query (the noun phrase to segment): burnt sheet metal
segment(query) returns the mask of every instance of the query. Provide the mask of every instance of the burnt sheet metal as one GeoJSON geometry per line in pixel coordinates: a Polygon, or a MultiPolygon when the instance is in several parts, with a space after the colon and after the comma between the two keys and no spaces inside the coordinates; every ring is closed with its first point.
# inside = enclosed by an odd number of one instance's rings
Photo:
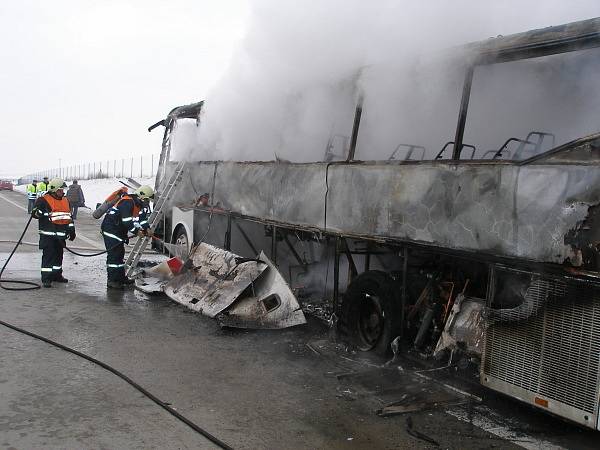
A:
{"type": "Polygon", "coordinates": [[[430,243],[446,248],[468,250],[545,262],[562,263],[567,259],[576,264],[578,260],[572,246],[565,244],[565,235],[587,216],[589,207],[600,201],[600,172],[596,167],[568,165],[526,166],[496,164],[440,165],[426,165],[393,167],[359,166],[332,167],[330,173],[330,191],[327,214],[327,228],[341,231],[358,230],[361,234],[392,237],[430,243]]]}
{"type": "Polygon", "coordinates": [[[446,349],[452,351],[459,349],[469,354],[476,355],[480,357],[482,353],[483,339],[485,324],[484,314],[486,301],[482,299],[465,297],[463,294],[459,294],[456,299],[436,347],[434,354],[435,355],[446,349]]]}
{"type": "Polygon", "coordinates": [[[268,269],[263,272],[246,291],[249,295],[239,299],[232,305],[216,317],[223,326],[242,328],[257,328],[276,329],[285,328],[306,323],[304,315],[296,298],[285,281],[271,261],[270,261],[262,251],[258,258],[268,264],[268,269]]]}
{"type": "MultiPolygon", "coordinates": [[[[236,213],[287,224],[316,227],[326,231],[377,238],[413,241],[453,249],[480,252],[498,256],[521,258],[539,262],[584,264],[577,246],[589,247],[586,242],[568,241],[569,230],[577,230],[586,219],[590,208],[600,203],[600,160],[571,161],[564,163],[539,159],[530,164],[473,161],[459,164],[435,161],[410,164],[377,162],[353,163],[314,163],[300,164],[280,162],[239,162],[195,163],[188,166],[189,174],[181,184],[194,183],[187,189],[183,188],[178,201],[190,201],[194,191],[210,193],[215,163],[217,167],[213,202],[236,213]]],[[[572,143],[583,152],[598,135],[572,143]]]]}
{"type": "MultiPolygon", "coordinates": [[[[165,260],[151,267],[145,267],[137,271],[134,277],[135,279],[135,287],[142,292],[149,294],[153,294],[162,293],[168,281],[172,279],[174,275],[166,260],[165,260]]],[[[179,246],[171,246],[174,247],[181,247],[179,246]]],[[[178,258],[182,259],[179,255],[178,258]]]]}
{"type": "Polygon", "coordinates": [[[306,323],[304,315],[296,298],[272,262],[262,253],[254,260],[250,260],[202,242],[192,255],[194,268],[161,284],[154,278],[136,280],[142,290],[160,289],[173,300],[195,311],[213,318],[217,318],[222,325],[241,328],[254,328],[279,329],[306,323]]]}
{"type": "Polygon", "coordinates": [[[196,249],[192,256],[193,268],[182,274],[173,278],[164,288],[166,295],[177,302],[193,310],[213,318],[232,304],[259,276],[268,267],[267,263],[252,261],[239,264],[236,260],[239,256],[202,242],[196,249]]]}
{"type": "Polygon", "coordinates": [[[167,282],[164,279],[144,274],[145,275],[138,276],[135,281],[135,288],[147,294],[157,294],[162,293],[167,282]]]}

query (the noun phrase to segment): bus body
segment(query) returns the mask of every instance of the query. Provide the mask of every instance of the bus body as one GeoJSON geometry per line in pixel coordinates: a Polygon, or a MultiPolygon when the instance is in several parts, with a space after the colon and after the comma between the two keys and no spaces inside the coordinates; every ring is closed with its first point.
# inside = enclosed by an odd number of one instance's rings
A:
{"type": "MultiPolygon", "coordinates": [[[[470,45],[455,135],[447,152],[432,160],[355,161],[351,138],[346,160],[304,163],[212,161],[189,162],[179,190],[161,230],[167,240],[189,247],[203,241],[249,258],[264,250],[302,301],[326,300],[339,335],[360,350],[385,353],[393,339],[400,335],[404,348],[429,356],[447,351],[451,364],[461,360],[476,364],[482,385],[582,425],[600,430],[600,373],[600,133],[585,136],[523,158],[500,158],[505,144],[495,153],[464,159],[468,148],[463,140],[473,73],[475,67],[600,47],[600,18],[575,23],[498,38],[470,45]],[[208,202],[198,199],[207,192],[208,202]]],[[[178,119],[199,119],[203,102],[174,109],[160,124],[166,126],[156,189],[177,164],[171,160],[171,143],[178,119]]],[[[550,134],[533,130],[526,138],[509,138],[536,146],[550,134]]]]}

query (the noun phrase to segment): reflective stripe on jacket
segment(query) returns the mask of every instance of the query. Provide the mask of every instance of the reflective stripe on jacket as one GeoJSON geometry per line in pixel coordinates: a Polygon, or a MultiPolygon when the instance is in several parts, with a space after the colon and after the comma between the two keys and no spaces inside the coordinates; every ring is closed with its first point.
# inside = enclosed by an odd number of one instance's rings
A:
{"type": "Polygon", "coordinates": [[[126,241],[128,233],[134,234],[138,229],[148,229],[147,215],[141,201],[134,195],[124,194],[107,212],[100,228],[105,232],[111,233],[126,241]]]}
{"type": "Polygon", "coordinates": [[[128,231],[132,233],[136,230],[136,223],[139,219],[139,215],[141,210],[132,197],[128,194],[124,194],[112,208],[109,212],[109,214],[115,214],[122,213],[122,209],[119,209],[119,205],[127,201],[131,201],[133,205],[132,207],[131,216],[127,216],[123,215],[120,217],[122,225],[128,228],[128,231]]]}
{"type": "Polygon", "coordinates": [[[63,196],[60,200],[48,194],[44,194],[43,198],[48,204],[50,208],[50,212],[48,214],[49,221],[54,224],[59,225],[68,225],[72,223],[72,220],[69,201],[63,196]]]}
{"type": "Polygon", "coordinates": [[[36,191],[37,195],[38,198],[44,196],[47,192],[47,184],[43,182],[39,182],[36,187],[36,191]]]}
{"type": "Polygon", "coordinates": [[[36,186],[32,184],[28,184],[26,188],[26,190],[27,196],[29,200],[35,200],[37,197],[37,193],[36,186]]]}

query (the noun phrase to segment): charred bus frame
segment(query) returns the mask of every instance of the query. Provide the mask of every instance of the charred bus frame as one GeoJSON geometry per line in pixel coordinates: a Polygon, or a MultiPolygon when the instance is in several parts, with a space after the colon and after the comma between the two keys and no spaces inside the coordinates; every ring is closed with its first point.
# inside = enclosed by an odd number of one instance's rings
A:
{"type": "MultiPolygon", "coordinates": [[[[567,235],[574,227],[598,229],[593,210],[600,201],[600,192],[583,194],[580,185],[569,207],[585,210],[576,222],[566,218],[552,244],[541,249],[539,239],[513,236],[510,244],[490,236],[481,238],[478,233],[497,224],[484,222],[474,231],[476,246],[464,236],[459,244],[449,241],[450,233],[423,240],[423,234],[392,226],[345,226],[339,212],[329,206],[332,173],[338,186],[352,187],[342,181],[359,177],[369,186],[369,172],[377,170],[380,176],[398,184],[392,169],[409,174],[404,168],[426,168],[443,177],[458,170],[463,178],[447,185],[461,187],[475,170],[489,171],[481,184],[492,183],[499,192],[502,183],[519,183],[522,170],[531,175],[546,169],[550,175],[571,170],[574,178],[585,171],[584,182],[595,185],[600,182],[597,167],[600,163],[600,133],[579,139],[521,161],[496,160],[512,137],[488,160],[461,159],[461,155],[466,146],[463,141],[474,71],[477,66],[515,61],[600,47],[600,18],[498,38],[467,46],[467,60],[455,136],[432,161],[413,160],[378,162],[354,161],[363,103],[357,105],[346,161],[309,164],[203,162],[189,167],[191,187],[193,174],[203,172],[204,190],[211,191],[211,206],[197,206],[190,198],[173,208],[173,214],[164,224],[165,236],[176,242],[177,232],[185,229],[189,241],[196,241],[195,224],[200,215],[210,217],[208,229],[215,217],[221,217],[220,231],[224,234],[216,243],[228,250],[232,250],[232,237],[237,231],[251,252],[270,247],[271,260],[277,264],[280,244],[285,244],[291,258],[301,266],[306,263],[289,239],[294,235],[301,241],[327,242],[333,250],[333,277],[332,302],[337,316],[356,314],[348,297],[340,303],[341,266],[348,266],[347,283],[368,273],[365,283],[394,283],[385,286],[399,302],[393,308],[399,326],[382,337],[383,324],[377,330],[376,342],[366,342],[363,348],[389,349],[389,339],[397,335],[406,338],[408,324],[415,318],[414,308],[435,285],[439,295],[448,299],[443,316],[445,321],[458,297],[453,285],[448,292],[437,267],[424,277],[416,295],[408,292],[411,283],[410,258],[430,259],[425,263],[480,265],[469,272],[482,280],[483,299],[495,322],[484,326],[488,332],[482,349],[481,382],[487,386],[589,427],[599,428],[600,363],[593,356],[600,348],[600,284],[596,235],[581,240],[577,235],[567,246],[567,235]],[[585,307],[568,300],[573,310],[557,312],[558,316],[588,314],[599,318],[588,323],[590,343],[585,361],[573,362],[581,371],[587,363],[585,394],[563,392],[577,385],[555,388],[557,381],[548,379],[548,363],[541,360],[528,369],[530,373],[514,375],[514,364],[523,364],[528,355],[520,355],[521,361],[503,360],[495,338],[513,349],[512,334],[520,339],[536,333],[543,353],[545,338],[541,329],[552,328],[545,322],[533,329],[527,324],[550,313],[538,314],[540,305],[549,304],[554,308],[560,295],[585,297],[585,307]],[[214,203],[217,167],[233,178],[247,179],[261,173],[271,177],[284,169],[288,176],[319,171],[324,177],[323,217],[312,221],[285,219],[294,215],[277,214],[274,200],[271,210],[243,207],[243,199],[229,198],[221,191],[225,203],[222,208],[214,203]],[[529,280],[519,295],[526,308],[514,325],[509,312],[491,305],[498,290],[514,288],[524,276],[529,280]],[[388,252],[396,257],[398,269],[386,279],[371,269],[371,256],[388,252]],[[269,241],[257,243],[242,223],[261,224],[269,241]],[[452,159],[442,160],[444,149],[451,144],[452,159]],[[363,257],[364,270],[362,275],[355,259],[356,254],[363,257]],[[498,288],[498,272],[511,278],[498,288]],[[588,286],[590,292],[581,295],[581,286],[588,286]],[[535,379],[535,384],[528,384],[526,378],[535,379]],[[584,262],[573,263],[578,258],[584,262]]],[[[203,103],[173,109],[166,119],[150,127],[165,126],[157,188],[169,167],[171,137],[177,119],[199,119],[203,103]]],[[[434,322],[427,311],[412,328],[411,342],[422,343],[434,322]]],[[[536,218],[533,213],[522,221],[514,217],[511,225],[531,229],[536,218]]],[[[381,213],[393,220],[404,220],[398,208],[388,205],[381,213]]],[[[532,134],[544,139],[543,132],[533,132],[522,142],[530,142],[532,134]]],[[[432,351],[442,330],[438,330],[430,343],[432,351]]],[[[566,206],[566,197],[555,198],[560,207],[566,206]]],[[[549,228],[542,231],[549,236],[559,228],[549,228]]],[[[565,189],[563,196],[571,196],[573,188],[565,189]]],[[[505,195],[517,196],[516,187],[505,195]]],[[[514,199],[512,216],[519,210],[514,199]]],[[[301,203],[290,201],[289,207],[298,207],[301,203]]],[[[484,191],[475,186],[471,195],[484,191]]],[[[510,310],[514,314],[518,307],[512,304],[510,310]]],[[[339,194],[335,200],[349,200],[339,194]]],[[[233,187],[232,195],[242,193],[233,187]]],[[[503,197],[498,193],[499,209],[503,197]]],[[[366,314],[378,314],[367,308],[366,314]]]]}

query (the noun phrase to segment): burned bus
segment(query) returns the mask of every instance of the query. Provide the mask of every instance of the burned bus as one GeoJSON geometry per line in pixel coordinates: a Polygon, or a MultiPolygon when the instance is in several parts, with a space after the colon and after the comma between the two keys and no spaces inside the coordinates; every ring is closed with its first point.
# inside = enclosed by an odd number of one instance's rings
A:
{"type": "MultiPolygon", "coordinates": [[[[600,133],[593,133],[560,143],[550,130],[534,129],[524,136],[508,136],[493,149],[484,151],[464,141],[474,76],[484,67],[556,55],[595,51],[600,45],[600,18],[491,39],[467,46],[455,133],[428,158],[420,144],[400,144],[386,160],[357,160],[355,156],[362,111],[359,103],[342,156],[327,147],[323,162],[295,163],[279,160],[266,162],[214,161],[186,162],[178,193],[161,227],[164,239],[191,251],[202,241],[251,259],[264,250],[300,301],[323,302],[340,337],[362,351],[389,352],[391,342],[398,338],[401,348],[427,358],[437,355],[445,365],[464,360],[477,363],[481,384],[582,425],[599,430],[600,368],[600,133]]],[[[170,152],[178,121],[191,120],[198,124],[203,102],[173,109],[165,119],[152,127],[165,126],[157,191],[177,165],[170,152]]],[[[168,294],[182,303],[199,299],[179,298],[179,287],[168,294]]],[[[266,313],[277,307],[276,299],[262,305],[266,313]]]]}

